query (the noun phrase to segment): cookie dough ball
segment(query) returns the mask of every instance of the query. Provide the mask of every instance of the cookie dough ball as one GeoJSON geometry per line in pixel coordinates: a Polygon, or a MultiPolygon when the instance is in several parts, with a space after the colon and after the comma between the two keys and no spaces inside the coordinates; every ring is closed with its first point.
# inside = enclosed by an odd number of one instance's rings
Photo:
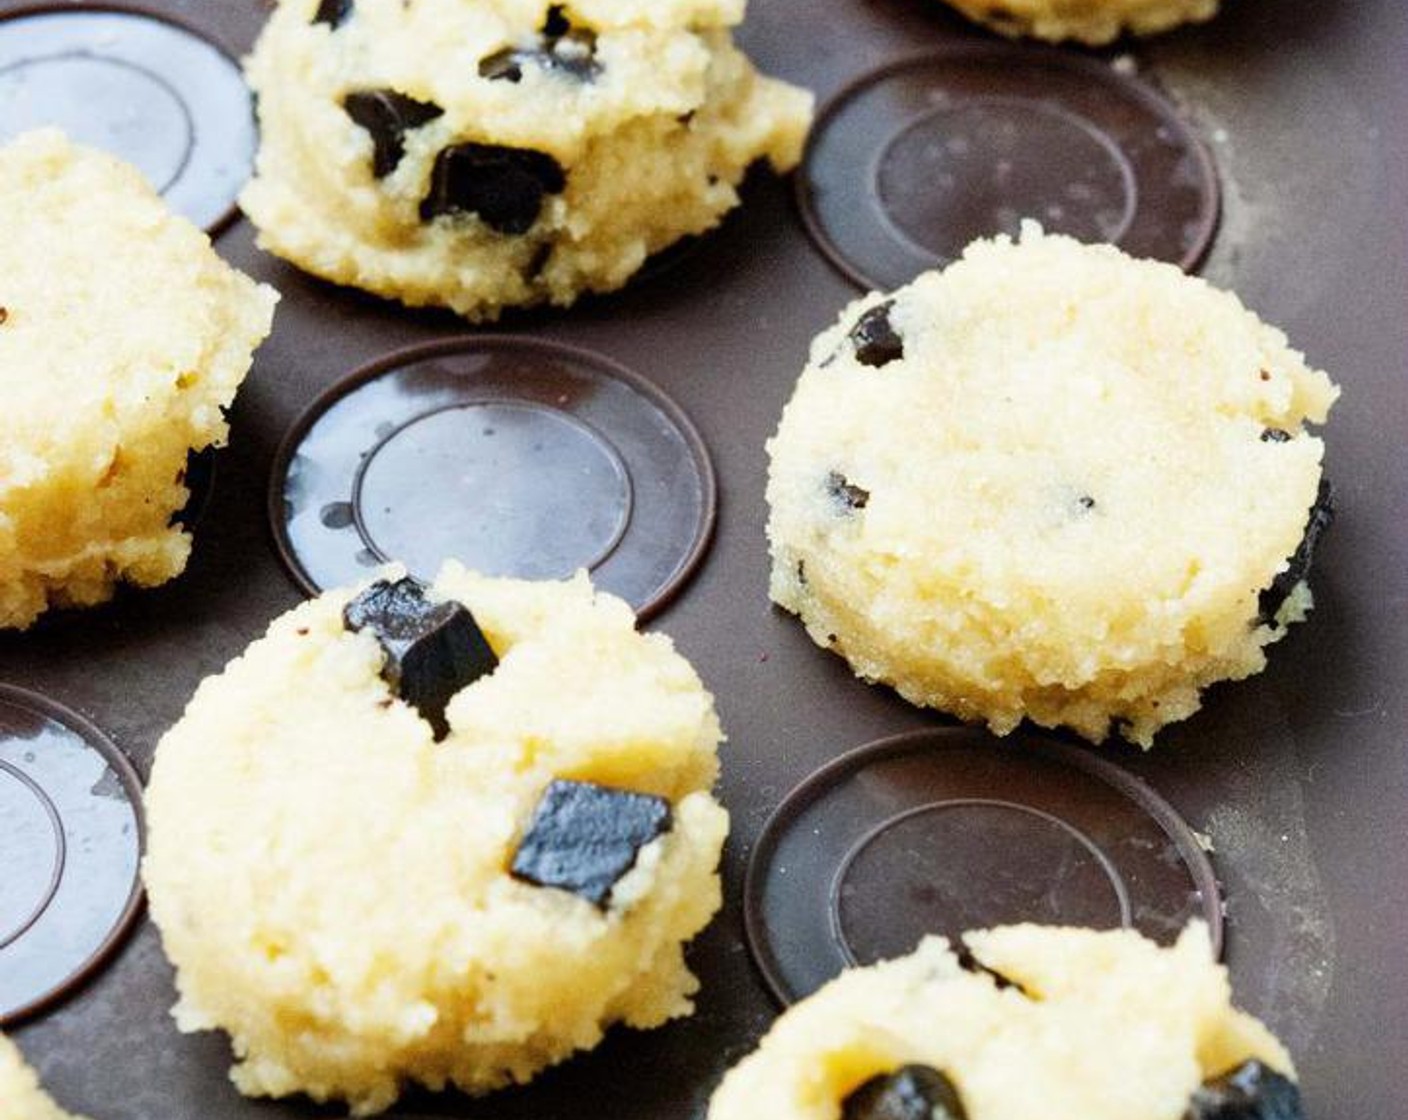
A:
{"type": "Polygon", "coordinates": [[[170,522],[190,496],[184,483],[188,452],[224,443],[228,429],[223,414],[250,366],[252,352],[269,332],[276,294],[222,263],[201,231],[170,212],[136,170],[106,155],[70,144],[59,132],[28,133],[0,149],[0,627],[26,627],[49,606],[84,606],[107,600],[119,580],[152,587],[181,573],[191,547],[191,535],[170,522]]]}
{"type": "Polygon", "coordinates": [[[954,7],[970,18],[1008,37],[1030,36],[1050,41],[1077,40],[1090,45],[1107,44],[1126,32],[1141,36],[1162,32],[1185,23],[1207,21],[1217,14],[1220,0],[946,0],[954,7]]]}
{"type": "Polygon", "coordinates": [[[721,733],[710,695],[665,636],[637,634],[629,607],[578,578],[562,583],[488,579],[451,565],[424,595],[408,580],[328,593],[288,613],[221,674],[203,683],[182,719],[159,744],[147,799],[149,843],[145,874],[153,916],[176,969],[182,1030],[225,1029],[239,1059],[232,1078],[245,1094],[346,1099],[360,1115],[389,1107],[404,1081],[477,1093],[515,1082],[596,1043],[613,1022],[646,1029],[690,1012],[696,984],[681,951],[721,905],[717,866],[728,818],[710,794],[721,733]]]}
{"type": "Polygon", "coordinates": [[[1305,578],[1315,541],[1329,520],[1329,496],[1321,481],[1322,442],[1304,426],[1323,421],[1339,390],[1234,298],[1166,264],[1132,260],[1111,246],[1088,246],[1026,226],[1020,243],[1004,237],[976,243],[946,271],[929,273],[889,297],[865,296],[818,338],[770,449],[771,597],[801,617],[814,641],[845,656],[861,678],[892,684],[905,698],[1008,733],[1023,719],[1069,727],[1097,742],[1114,729],[1146,747],[1159,727],[1194,713],[1204,686],[1260,672],[1265,650],[1312,606],[1305,578]]]}
{"type": "Polygon", "coordinates": [[[1167,950],[1128,930],[1108,932],[1022,925],[969,934],[963,940],[972,958],[961,961],[942,938],[927,939],[908,957],[849,972],[783,1014],[757,1049],[727,1075],[711,1101],[707,1120],[892,1120],[897,1117],[945,1120],[1186,1120],[1262,1116],[1294,1120],[1302,1116],[1291,1063],[1283,1048],[1258,1020],[1231,1007],[1226,972],[1214,962],[1205,927],[1192,926],[1167,950]]]}
{"type": "Polygon", "coordinates": [[[0,1034],[0,1104],[4,1104],[3,1120],[83,1120],[61,1110],[41,1088],[37,1076],[25,1062],[22,1054],[8,1039],[0,1034]]]}
{"type": "Polygon", "coordinates": [[[520,0],[282,0],[246,66],[259,99],[262,139],[256,175],[240,201],[261,232],[261,245],[316,275],[418,305],[444,305],[474,320],[496,317],[502,307],[548,302],[568,306],[583,292],[619,289],[653,252],[712,227],[738,202],[737,187],[750,163],[765,157],[781,172],[797,164],[813,107],[811,94],[759,75],[732,43],[730,27],[743,19],[744,0],[578,0],[570,5],[520,0]]]}

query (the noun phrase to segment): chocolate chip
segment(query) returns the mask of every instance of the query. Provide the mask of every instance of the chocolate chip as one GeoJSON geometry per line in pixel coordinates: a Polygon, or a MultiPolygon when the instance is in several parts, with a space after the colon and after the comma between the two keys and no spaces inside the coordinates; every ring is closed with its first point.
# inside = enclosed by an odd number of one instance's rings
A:
{"type": "Polygon", "coordinates": [[[382,178],[394,171],[404,155],[404,138],[406,133],[441,116],[444,112],[438,105],[420,101],[390,89],[350,92],[343,101],[343,107],[351,119],[369,133],[374,144],[373,171],[375,177],[382,178]]]}
{"type": "Polygon", "coordinates": [[[559,4],[549,5],[541,31],[543,36],[549,38],[559,38],[569,33],[571,29],[571,23],[565,12],[565,5],[559,4]]]}
{"type": "Polygon", "coordinates": [[[432,173],[430,191],[421,204],[421,220],[428,221],[442,214],[467,213],[476,215],[489,227],[501,233],[517,235],[527,232],[536,222],[546,195],[562,193],[567,179],[561,166],[549,155],[534,150],[468,143],[443,149],[437,157],[432,173]]]}
{"type": "Polygon", "coordinates": [[[1301,540],[1286,569],[1275,576],[1271,584],[1258,594],[1258,619],[1260,623],[1274,626],[1276,616],[1296,586],[1308,576],[1320,538],[1333,522],[1335,514],[1333,488],[1327,480],[1322,479],[1301,540]]]}
{"type": "Polygon", "coordinates": [[[560,74],[581,82],[590,82],[599,75],[601,68],[594,58],[595,42],[594,36],[589,39],[584,35],[571,37],[551,46],[540,48],[505,48],[486,57],[479,64],[479,76],[492,80],[505,80],[515,83],[521,82],[524,67],[532,64],[549,73],[560,74]]]}
{"type": "Polygon", "coordinates": [[[1078,498],[1076,503],[1080,511],[1087,512],[1095,508],[1096,504],[1096,500],[1090,495],[1082,495],[1078,498]]]}
{"type": "Polygon", "coordinates": [[[849,334],[857,360],[862,364],[870,367],[879,368],[904,357],[904,342],[890,322],[890,313],[894,305],[894,300],[887,300],[863,313],[849,334]]]}
{"type": "Polygon", "coordinates": [[[4,324],[8,321],[9,315],[8,309],[0,305],[0,325],[4,324]]]}
{"type": "Polygon", "coordinates": [[[956,954],[959,966],[969,973],[988,976],[999,990],[1016,989],[1024,995],[1031,995],[1021,985],[982,963],[965,942],[959,941],[956,946],[956,954]]]}
{"type": "Polygon", "coordinates": [[[634,866],[641,848],[669,830],[672,816],[669,803],[660,797],[571,780],[553,780],[541,798],[514,856],[511,872],[514,877],[534,885],[567,890],[605,910],[615,884],[634,866]]]}
{"type": "Polygon", "coordinates": [[[925,1065],[909,1064],[891,1073],[871,1078],[847,1096],[843,1104],[842,1120],[966,1120],[967,1114],[955,1086],[943,1073],[925,1065]]]}
{"type": "Polygon", "coordinates": [[[1253,1059],[1218,1077],[1211,1079],[1195,1091],[1183,1120],[1305,1120],[1298,1087],[1286,1077],[1253,1059]]]}
{"type": "Polygon", "coordinates": [[[463,688],[494,671],[499,662],[470,612],[458,602],[429,602],[419,584],[408,576],[396,582],[377,581],[348,603],[343,612],[344,625],[354,633],[369,628],[387,655],[380,674],[400,698],[413,706],[432,726],[437,740],[444,738],[449,729],[444,713],[451,698],[463,688]]]}
{"type": "Polygon", "coordinates": [[[560,74],[582,82],[593,81],[602,69],[595,59],[597,35],[589,29],[574,28],[561,5],[554,5],[549,10],[536,45],[531,47],[511,47],[502,49],[484,58],[479,65],[479,76],[492,80],[505,80],[515,83],[521,82],[525,65],[536,66],[549,73],[560,74]]]}
{"type": "Polygon", "coordinates": [[[538,280],[546,268],[552,256],[555,247],[552,242],[543,242],[535,250],[524,271],[524,278],[528,280],[538,280]]]}
{"type": "Polygon", "coordinates": [[[1293,438],[1290,433],[1284,430],[1275,428],[1267,428],[1262,433],[1260,438],[1262,442],[1276,442],[1280,443],[1289,441],[1293,438]]]}
{"type": "Polygon", "coordinates": [[[339,27],[351,16],[354,5],[354,0],[321,0],[313,18],[313,24],[323,23],[334,29],[339,27]]]}
{"type": "Polygon", "coordinates": [[[825,486],[828,495],[844,514],[848,514],[865,509],[870,499],[870,492],[848,481],[845,476],[836,471],[830,471],[826,477],[825,486]]]}
{"type": "Polygon", "coordinates": [[[521,81],[523,73],[523,65],[536,59],[539,52],[517,48],[504,48],[482,59],[479,64],[478,71],[481,77],[491,80],[506,80],[516,84],[521,81]]]}

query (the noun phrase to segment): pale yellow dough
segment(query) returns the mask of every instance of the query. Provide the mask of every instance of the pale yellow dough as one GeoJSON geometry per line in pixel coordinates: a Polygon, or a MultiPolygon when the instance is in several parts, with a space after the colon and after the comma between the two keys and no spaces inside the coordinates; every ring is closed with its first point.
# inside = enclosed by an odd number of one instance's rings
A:
{"type": "Polygon", "coordinates": [[[1270,625],[1258,621],[1258,595],[1298,550],[1321,479],[1322,442],[1303,425],[1323,422],[1339,390],[1234,298],[1166,264],[1132,260],[1110,246],[1087,246],[1028,227],[1019,243],[1003,237],[970,245],[962,260],[895,293],[889,320],[903,340],[904,357],[877,368],[859,363],[850,333],[862,314],[884,302],[877,293],[856,302],[819,338],[768,450],[772,599],[801,617],[814,641],[843,655],[862,678],[891,684],[908,699],[1008,733],[1025,717],[1099,741],[1113,729],[1146,746],[1160,727],[1196,712],[1203,687],[1261,671],[1266,647],[1306,614],[1312,597],[1302,581],[1270,625]],[[848,508],[836,483],[851,487],[864,508],[848,508]]]}
{"type": "Polygon", "coordinates": [[[4,1036],[0,1034],[0,1120],[83,1120],[60,1109],[42,1089],[36,1074],[26,1063],[18,1048],[4,1036]]]}
{"type": "Polygon", "coordinates": [[[738,202],[737,187],[750,163],[765,157],[781,172],[798,163],[813,107],[810,93],[759,75],[732,43],[730,27],[743,19],[744,0],[681,0],[671,3],[582,0],[561,7],[578,34],[595,34],[596,77],[584,82],[553,68],[524,63],[519,82],[480,76],[480,63],[501,50],[539,46],[550,8],[548,0],[357,0],[340,26],[314,21],[318,0],[282,0],[247,63],[248,79],[258,94],[262,135],[256,175],[240,199],[259,231],[261,245],[318,276],[418,305],[445,305],[473,320],[494,318],[504,306],[572,302],[584,291],[610,291],[624,284],[650,255],[682,238],[709,230],[738,202]],[[444,148],[469,142],[528,150],[554,158],[566,175],[566,189],[543,198],[541,211],[526,232],[501,232],[470,213],[421,218],[436,158],[444,148]],[[444,110],[442,115],[407,132],[398,166],[382,178],[374,176],[372,139],[342,106],[350,92],[386,88],[444,110]]]}
{"type": "Polygon", "coordinates": [[[849,972],[783,1014],[757,1048],[727,1075],[711,1101],[707,1120],[838,1120],[845,1097],[870,1078],[916,1062],[946,1074],[958,1091],[970,1120],[1181,1120],[1196,1087],[1254,1057],[1287,1076],[1295,1076],[1287,1052],[1259,1021],[1231,1006],[1226,970],[1214,963],[1204,926],[1189,927],[1173,948],[1163,949],[1135,933],[1022,925],[969,934],[963,939],[979,962],[1019,985],[1002,990],[986,973],[965,971],[944,939],[928,938],[908,957],[849,972]]]}
{"type": "Polygon", "coordinates": [[[560,584],[487,579],[449,565],[432,593],[468,604],[501,660],[497,669],[458,694],[448,708],[450,735],[439,743],[414,709],[390,697],[374,636],[344,631],[341,613],[348,591],[329,592],[281,617],[246,653],[201,686],[182,719],[159,743],[147,798],[149,845],[145,871],[151,910],[178,976],[177,1024],[184,1030],[225,1029],[239,1060],[232,1077],[245,1094],[344,1099],[361,1115],[387,1108],[406,1080],[479,1092],[516,1082],[597,1042],[613,1022],[645,1029],[690,1012],[696,984],[681,949],[721,905],[717,865],[728,817],[711,795],[721,734],[710,694],[665,636],[637,634],[631,609],[610,595],[594,594],[584,575],[560,584]],[[518,882],[507,873],[518,838],[546,785],[558,777],[661,795],[673,804],[671,831],[644,848],[603,912],[574,894],[518,882]]]}
{"type": "Polygon", "coordinates": [[[184,479],[188,451],[225,443],[228,428],[221,410],[230,405],[258,344],[268,333],[277,296],[220,261],[203,232],[169,211],[136,170],[106,155],[70,144],[59,132],[26,133],[0,150],[0,512],[0,627],[26,627],[49,606],[85,606],[109,599],[118,580],[153,587],[181,573],[191,547],[191,534],[168,523],[189,498],[184,479]]]}
{"type": "Polygon", "coordinates": [[[946,0],[950,4],[970,18],[1008,37],[1030,36],[1050,41],[1077,40],[1090,45],[1106,45],[1126,32],[1141,36],[1162,32],[1185,23],[1207,21],[1217,14],[1220,0],[946,0]]]}

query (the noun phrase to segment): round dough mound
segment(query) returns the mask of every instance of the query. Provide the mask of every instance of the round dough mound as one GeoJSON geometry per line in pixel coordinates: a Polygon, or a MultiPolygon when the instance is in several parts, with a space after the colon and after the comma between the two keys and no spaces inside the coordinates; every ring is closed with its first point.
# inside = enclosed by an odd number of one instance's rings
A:
{"type": "Polygon", "coordinates": [[[707,1120],[837,1120],[844,1100],[864,1082],[908,1064],[925,1064],[950,1078],[971,1120],[1047,1120],[1052,1117],[1078,1117],[1082,1120],[1181,1120],[1197,1087],[1253,1057],[1288,1077],[1295,1076],[1285,1050],[1257,1020],[1231,1007],[1226,971],[1214,962],[1204,926],[1189,926],[1175,946],[1164,950],[1135,933],[1020,925],[969,934],[962,940],[979,963],[1013,984],[1003,989],[989,972],[965,970],[943,939],[929,937],[908,957],[848,972],[782,1015],[757,1049],[728,1074],[712,1099],[707,1120]]]}
{"type": "Polygon", "coordinates": [[[394,697],[381,676],[383,650],[371,632],[344,629],[345,590],[330,592],[287,613],[221,674],[203,682],[182,719],[159,744],[147,797],[149,843],[145,874],[152,913],[177,972],[181,1030],[227,1029],[240,1062],[231,1075],[244,1094],[345,1098],[362,1115],[389,1107],[404,1080],[481,1092],[515,1082],[598,1042],[612,1022],[645,1029],[690,1012],[696,984],[681,949],[721,905],[716,867],[727,828],[727,813],[710,797],[721,733],[710,695],[665,636],[637,634],[628,605],[592,590],[584,575],[563,583],[493,580],[448,564],[430,595],[468,605],[501,661],[496,670],[459,692],[448,705],[449,736],[438,742],[416,710],[394,697]],[[643,848],[602,909],[568,891],[531,885],[508,874],[520,838],[545,788],[558,778],[653,794],[671,802],[672,826],[643,848]]]}
{"type": "Polygon", "coordinates": [[[1234,298],[1168,265],[1130,259],[1110,246],[1088,246],[1026,226],[1019,244],[1005,237],[976,243],[949,269],[926,274],[891,297],[865,296],[818,338],[770,449],[772,599],[802,618],[815,641],[844,655],[861,678],[893,684],[907,699],[1009,732],[1025,716],[1100,741],[1115,723],[1127,739],[1148,746],[1159,727],[1194,713],[1205,685],[1261,671],[1265,647],[1305,614],[1312,599],[1302,580],[1266,620],[1259,592],[1290,567],[1317,503],[1323,445],[1301,425],[1323,421],[1339,390],[1234,298]]]}
{"type": "Polygon", "coordinates": [[[751,162],[766,156],[780,172],[797,164],[813,107],[811,94],[759,75],[732,43],[729,27],[743,20],[744,0],[577,0],[569,5],[525,0],[282,0],[246,66],[258,96],[263,137],[256,177],[243,194],[242,206],[261,231],[260,245],[319,276],[418,305],[445,305],[473,320],[494,318],[504,306],[572,302],[583,292],[621,287],[653,252],[711,228],[739,201],[736,188],[751,162]]]}
{"type": "Polygon", "coordinates": [[[1105,45],[1126,32],[1141,36],[1163,32],[1185,23],[1207,21],[1217,14],[1220,0],[946,0],[969,18],[1009,37],[1029,36],[1055,42],[1072,39],[1091,45],[1105,45]]]}
{"type": "Polygon", "coordinates": [[[3,1120],[83,1120],[61,1110],[41,1088],[37,1076],[27,1064],[16,1046],[0,1034],[0,1104],[4,1105],[3,1120]]]}
{"type": "Polygon", "coordinates": [[[183,571],[191,546],[191,536],[169,522],[189,499],[184,480],[188,451],[224,443],[228,429],[223,415],[250,366],[252,352],[269,332],[276,295],[221,262],[203,233],[171,213],[136,170],[102,153],[72,145],[58,132],[46,130],[24,135],[0,149],[0,627],[26,627],[49,606],[83,606],[107,600],[118,580],[154,587],[183,571]]]}

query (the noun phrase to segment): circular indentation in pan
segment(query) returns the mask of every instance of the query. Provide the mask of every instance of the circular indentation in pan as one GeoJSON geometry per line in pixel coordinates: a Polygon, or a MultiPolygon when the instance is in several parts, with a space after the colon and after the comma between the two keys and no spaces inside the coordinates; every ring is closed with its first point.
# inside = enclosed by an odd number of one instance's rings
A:
{"type": "Polygon", "coordinates": [[[754,959],[773,993],[785,1004],[805,997],[846,968],[904,955],[927,933],[956,937],[964,931],[1025,921],[1099,928],[1131,928],[1168,944],[1191,918],[1202,917],[1220,948],[1222,914],[1215,874],[1195,835],[1170,806],[1139,779],[1091,751],[1022,732],[1001,740],[971,728],[937,728],[884,739],[843,755],[811,776],[788,795],[766,824],[750,862],[745,889],[745,927],[754,959]]]}
{"type": "Polygon", "coordinates": [[[32,5],[0,15],[0,143],[33,128],[58,126],[74,140],[112,153],[139,168],[175,211],[212,233],[233,217],[235,198],[250,173],[257,141],[251,97],[237,63],[214,44],[166,18],[116,4],[75,6],[32,5]]]}
{"type": "Polygon", "coordinates": [[[134,922],[140,907],[139,865],[143,832],[140,782],[129,762],[112,742],[84,718],[35,693],[0,684],[0,868],[0,1027],[39,1011],[72,992],[108,960],[134,922]]]}
{"type": "Polygon", "coordinates": [[[333,386],[298,420],[277,455],[270,491],[270,517],[279,550],[297,581],[310,593],[364,579],[378,564],[399,560],[416,578],[429,581],[450,557],[490,575],[553,579],[587,568],[598,587],[624,598],[644,617],[661,608],[698,567],[711,536],[716,507],[716,482],[704,443],[682,410],[651,383],[601,355],[573,347],[508,336],[479,336],[418,347],[390,355],[333,386]]]}
{"type": "Polygon", "coordinates": [[[1219,195],[1216,174],[1207,151],[1170,104],[1144,84],[1096,61],[1040,48],[969,44],[903,59],[856,79],[822,109],[796,184],[804,222],[819,247],[842,272],[863,287],[890,290],[955,259],[972,239],[1016,232],[1023,218],[1087,242],[1112,242],[1136,257],[1156,258],[1192,268],[1202,260],[1216,228],[1219,195]]]}

